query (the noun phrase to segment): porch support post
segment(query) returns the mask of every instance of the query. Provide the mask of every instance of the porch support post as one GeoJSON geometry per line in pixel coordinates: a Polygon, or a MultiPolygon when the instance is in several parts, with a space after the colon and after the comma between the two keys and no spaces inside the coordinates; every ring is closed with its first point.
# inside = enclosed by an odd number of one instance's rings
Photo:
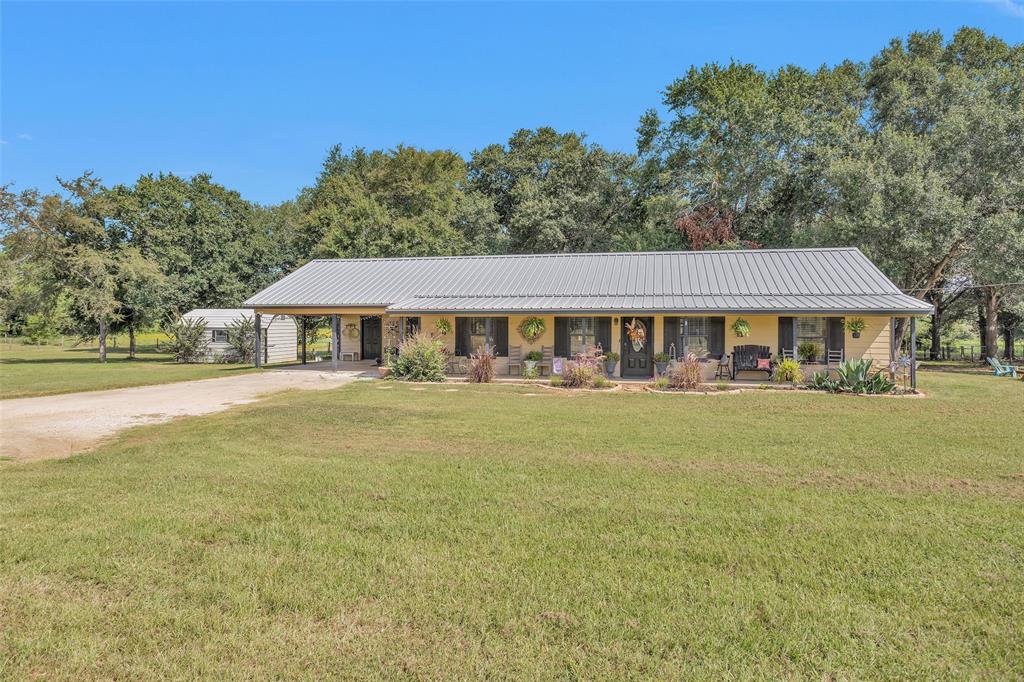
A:
{"type": "Polygon", "coordinates": [[[262,368],[262,340],[261,315],[257,312],[254,316],[254,331],[255,335],[254,354],[254,364],[256,368],[262,368]]]}
{"type": "Polygon", "coordinates": [[[307,317],[304,315],[300,316],[301,322],[301,357],[302,365],[307,365],[307,344],[306,340],[307,326],[307,317]]]}
{"type": "Polygon", "coordinates": [[[340,335],[339,330],[339,318],[337,314],[332,314],[331,325],[332,342],[331,346],[332,360],[332,371],[337,371],[338,367],[339,353],[339,340],[340,335]]]}
{"type": "Polygon", "coordinates": [[[910,367],[911,389],[917,389],[917,372],[916,349],[917,345],[916,326],[916,317],[911,317],[910,322],[911,339],[910,342],[910,357],[911,363],[910,367]]]}
{"type": "Polygon", "coordinates": [[[794,346],[792,347],[793,357],[795,359],[797,359],[797,350],[799,345],[798,340],[798,328],[797,317],[791,317],[792,335],[794,346]]]}

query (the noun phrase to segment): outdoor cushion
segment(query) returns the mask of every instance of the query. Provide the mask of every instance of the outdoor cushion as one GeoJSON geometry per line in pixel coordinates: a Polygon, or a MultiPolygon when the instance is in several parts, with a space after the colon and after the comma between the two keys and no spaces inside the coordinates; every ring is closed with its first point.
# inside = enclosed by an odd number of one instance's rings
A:
{"type": "Polygon", "coordinates": [[[770,370],[770,366],[771,360],[768,358],[759,358],[757,361],[757,370],[770,370]]]}

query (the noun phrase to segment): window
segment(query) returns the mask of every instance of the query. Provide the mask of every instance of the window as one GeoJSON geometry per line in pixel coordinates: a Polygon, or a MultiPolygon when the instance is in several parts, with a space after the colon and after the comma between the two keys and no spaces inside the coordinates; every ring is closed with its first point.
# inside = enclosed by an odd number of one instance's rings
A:
{"type": "Polygon", "coordinates": [[[226,330],[215,329],[211,331],[212,337],[212,341],[215,343],[228,343],[228,334],[226,330]]]}
{"type": "Polygon", "coordinates": [[[594,317],[573,317],[568,320],[569,342],[569,349],[570,355],[574,356],[580,353],[585,353],[588,349],[592,349],[597,345],[596,330],[596,322],[594,317]]]}
{"type": "Polygon", "coordinates": [[[821,317],[801,317],[796,319],[796,348],[804,343],[809,342],[815,343],[822,349],[827,348],[827,333],[828,329],[827,318],[821,317]]]}
{"type": "Polygon", "coordinates": [[[403,338],[407,338],[419,333],[421,325],[419,317],[404,317],[404,326],[403,331],[404,335],[403,338]]]}
{"type": "Polygon", "coordinates": [[[489,349],[493,347],[494,343],[493,336],[489,334],[489,318],[469,318],[469,345],[468,352],[475,353],[483,349],[489,349]]]}
{"type": "Polygon", "coordinates": [[[706,358],[709,354],[708,323],[706,317],[688,317],[679,319],[679,337],[683,343],[683,348],[677,348],[677,357],[684,357],[688,354],[692,354],[699,358],[706,358]]]}

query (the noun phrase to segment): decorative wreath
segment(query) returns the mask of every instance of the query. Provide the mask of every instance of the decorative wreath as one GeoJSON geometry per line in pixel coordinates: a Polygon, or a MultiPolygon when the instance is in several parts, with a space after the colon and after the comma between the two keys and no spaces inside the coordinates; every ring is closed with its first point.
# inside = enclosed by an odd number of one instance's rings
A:
{"type": "Polygon", "coordinates": [[[359,329],[355,323],[347,323],[341,332],[343,336],[353,339],[357,338],[359,335],[359,329]]]}
{"type": "Polygon", "coordinates": [[[527,341],[532,343],[546,332],[546,324],[542,317],[534,317],[524,318],[517,328],[520,335],[527,341]]]}
{"type": "Polygon", "coordinates": [[[642,321],[635,318],[632,321],[626,324],[627,335],[632,345],[634,352],[638,352],[642,350],[646,341],[646,328],[642,321]]]}

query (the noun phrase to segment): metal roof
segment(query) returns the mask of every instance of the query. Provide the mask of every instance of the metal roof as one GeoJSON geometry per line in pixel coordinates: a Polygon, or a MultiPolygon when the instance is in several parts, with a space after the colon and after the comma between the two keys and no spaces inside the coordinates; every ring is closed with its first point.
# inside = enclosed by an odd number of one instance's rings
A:
{"type": "Polygon", "coordinates": [[[632,311],[673,312],[852,312],[898,314],[928,314],[933,307],[902,292],[856,248],[612,253],[328,260],[312,261],[244,302],[247,308],[302,307],[346,308],[385,307],[394,312],[632,311]]]}

